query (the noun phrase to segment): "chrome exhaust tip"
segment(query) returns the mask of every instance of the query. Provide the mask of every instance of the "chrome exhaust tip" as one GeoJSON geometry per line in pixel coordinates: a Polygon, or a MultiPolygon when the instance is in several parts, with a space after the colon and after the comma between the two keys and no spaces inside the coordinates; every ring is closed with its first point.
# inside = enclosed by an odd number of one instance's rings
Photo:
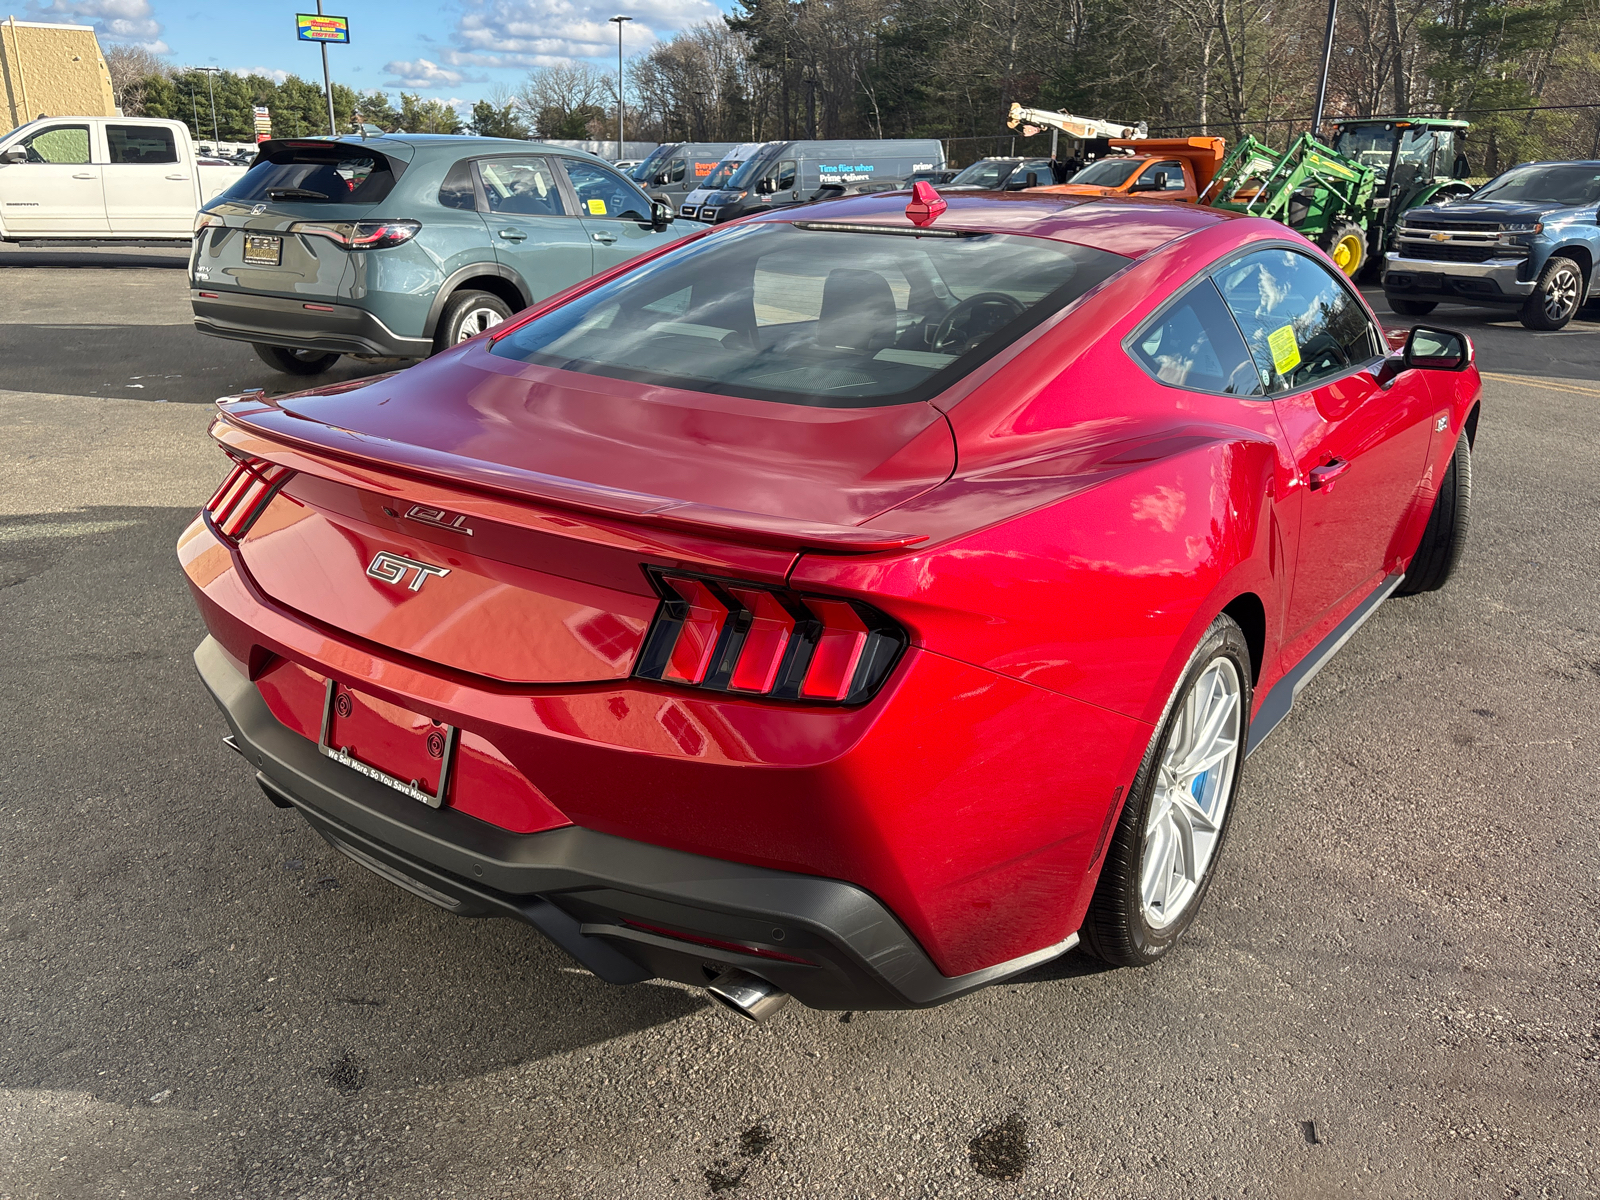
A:
{"type": "Polygon", "coordinates": [[[706,985],[706,990],[713,999],[727,1009],[745,1019],[757,1023],[765,1021],[785,1006],[790,998],[788,994],[765,980],[738,968],[729,968],[706,985]]]}

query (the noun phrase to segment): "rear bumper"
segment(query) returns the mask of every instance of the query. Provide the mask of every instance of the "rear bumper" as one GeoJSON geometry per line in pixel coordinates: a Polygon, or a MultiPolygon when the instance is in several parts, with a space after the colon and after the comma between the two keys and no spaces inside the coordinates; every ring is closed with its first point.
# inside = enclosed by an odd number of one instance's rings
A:
{"type": "Polygon", "coordinates": [[[1443,299],[1486,304],[1520,304],[1533,292],[1536,282],[1518,278],[1528,265],[1527,257],[1495,259],[1482,263],[1469,263],[1407,258],[1395,252],[1387,252],[1383,282],[1386,295],[1404,299],[1443,299]]]}
{"type": "Polygon", "coordinates": [[[244,293],[223,292],[211,297],[198,289],[190,289],[196,329],[208,335],[254,343],[335,353],[384,357],[427,357],[434,347],[430,338],[398,335],[372,313],[358,307],[244,293]]]}
{"type": "Polygon", "coordinates": [[[416,895],[464,916],[510,916],[533,924],[600,978],[620,985],[660,976],[699,986],[730,965],[758,974],[814,1009],[926,1008],[1051,960],[1076,945],[1078,935],[1015,959],[954,977],[944,975],[890,910],[865,890],[840,881],[728,862],[574,827],[517,835],[447,808],[431,809],[318,753],[314,743],[277,722],[256,688],[210,636],[194,653],[199,674],[226,717],[235,745],[256,770],[256,779],[276,804],[294,806],[323,837],[349,857],[416,895]],[[665,933],[684,932],[722,945],[699,945],[665,933]]]}

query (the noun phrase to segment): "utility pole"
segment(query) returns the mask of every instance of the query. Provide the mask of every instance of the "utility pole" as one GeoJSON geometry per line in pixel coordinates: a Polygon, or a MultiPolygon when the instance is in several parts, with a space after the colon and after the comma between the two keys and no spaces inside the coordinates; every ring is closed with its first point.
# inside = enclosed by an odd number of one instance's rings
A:
{"type": "Polygon", "coordinates": [[[1313,137],[1319,137],[1323,120],[1328,81],[1335,30],[1338,0],[1328,0],[1328,10],[1324,50],[1321,73],[1318,86],[1314,117],[1311,132],[1313,137]]]}
{"type": "Polygon", "coordinates": [[[214,143],[219,141],[218,125],[215,104],[213,78],[221,69],[216,67],[199,67],[198,70],[207,73],[208,79],[208,95],[210,99],[211,112],[213,124],[213,139],[214,143]]]}
{"type": "MultiPolygon", "coordinates": [[[[324,41],[320,47],[324,74],[327,109],[330,136],[337,136],[336,124],[327,51],[327,45],[324,41]]],[[[319,16],[323,15],[323,0],[317,0],[317,11],[319,16]]]]}
{"type": "Polygon", "coordinates": [[[624,147],[624,111],[623,34],[624,24],[634,18],[627,16],[619,15],[608,19],[612,23],[616,23],[618,27],[618,70],[617,91],[618,113],[617,136],[617,161],[626,158],[624,147]]]}

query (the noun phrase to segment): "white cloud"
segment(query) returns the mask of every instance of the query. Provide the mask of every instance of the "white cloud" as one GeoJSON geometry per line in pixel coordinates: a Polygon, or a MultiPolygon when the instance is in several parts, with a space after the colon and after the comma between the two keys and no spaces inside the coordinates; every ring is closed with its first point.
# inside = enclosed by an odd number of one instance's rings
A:
{"type": "Polygon", "coordinates": [[[280,84],[286,80],[289,74],[288,70],[262,67],[238,67],[229,69],[235,74],[241,76],[261,76],[269,78],[280,84]]]}
{"type": "Polygon", "coordinates": [[[138,45],[157,55],[170,53],[170,47],[161,37],[163,25],[154,19],[150,0],[27,0],[23,8],[28,19],[46,22],[92,24],[102,41],[138,45]]]}
{"type": "MultiPolygon", "coordinates": [[[[576,59],[614,59],[617,51],[617,27],[608,21],[617,11],[614,0],[468,0],[451,38],[454,47],[439,56],[452,66],[525,69],[576,59]]],[[[633,18],[624,28],[624,51],[630,56],[687,26],[721,16],[723,11],[709,0],[631,0],[626,9],[633,18]]]]}
{"type": "Polygon", "coordinates": [[[386,63],[383,70],[392,77],[385,82],[385,87],[402,89],[455,88],[465,82],[483,82],[483,76],[472,77],[463,72],[444,67],[426,58],[420,58],[411,61],[399,60],[386,63]]]}

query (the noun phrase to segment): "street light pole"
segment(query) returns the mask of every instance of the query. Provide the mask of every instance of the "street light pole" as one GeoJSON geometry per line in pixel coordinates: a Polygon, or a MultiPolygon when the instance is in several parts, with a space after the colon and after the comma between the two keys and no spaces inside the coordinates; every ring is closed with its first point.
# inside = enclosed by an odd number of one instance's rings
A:
{"type": "Polygon", "coordinates": [[[215,74],[219,72],[221,68],[213,67],[201,67],[198,69],[208,74],[208,95],[210,100],[211,112],[213,123],[213,138],[214,144],[219,141],[218,124],[215,103],[213,82],[215,74]]]}
{"type": "Polygon", "coordinates": [[[634,18],[619,15],[609,19],[610,23],[616,23],[618,27],[618,81],[617,86],[618,118],[617,161],[626,158],[624,146],[623,51],[623,25],[634,18]]]}
{"type": "Polygon", "coordinates": [[[1328,10],[1323,59],[1315,106],[1315,112],[1311,132],[1313,137],[1319,137],[1323,119],[1327,88],[1335,30],[1338,0],[1328,0],[1328,10]]]}

